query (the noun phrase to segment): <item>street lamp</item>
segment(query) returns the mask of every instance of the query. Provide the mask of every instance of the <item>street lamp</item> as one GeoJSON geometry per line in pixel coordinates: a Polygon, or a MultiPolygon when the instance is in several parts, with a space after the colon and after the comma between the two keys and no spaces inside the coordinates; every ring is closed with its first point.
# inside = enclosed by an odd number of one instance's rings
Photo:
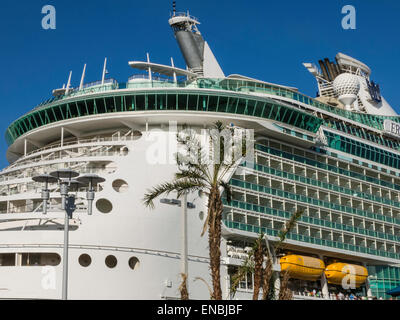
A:
{"type": "Polygon", "coordinates": [[[92,215],[92,209],[93,201],[95,197],[95,194],[94,185],[97,185],[99,183],[105,182],[105,179],[94,174],[87,174],[77,178],[77,181],[86,185],[89,185],[89,188],[87,192],[88,208],[88,215],[92,215]]]}
{"type": "Polygon", "coordinates": [[[44,187],[42,191],[43,209],[43,213],[47,214],[47,203],[50,198],[50,192],[48,189],[48,184],[58,182],[60,187],[61,201],[61,209],[65,211],[64,234],[63,261],[62,299],[67,301],[68,285],[68,257],[69,235],[69,220],[76,208],[75,205],[75,196],[69,194],[70,191],[77,191],[79,187],[90,186],[87,193],[88,209],[88,214],[92,215],[92,207],[95,196],[94,185],[105,181],[105,179],[93,174],[84,175],[79,177],[79,173],[69,169],[61,169],[54,172],[33,177],[32,180],[40,183],[44,183],[44,187]]]}
{"type": "Polygon", "coordinates": [[[44,187],[42,190],[43,209],[43,214],[47,214],[47,204],[50,199],[50,192],[48,189],[48,184],[50,183],[54,183],[58,182],[58,180],[52,176],[47,174],[43,174],[45,175],[36,176],[31,179],[34,181],[40,183],[44,183],[44,187]]]}

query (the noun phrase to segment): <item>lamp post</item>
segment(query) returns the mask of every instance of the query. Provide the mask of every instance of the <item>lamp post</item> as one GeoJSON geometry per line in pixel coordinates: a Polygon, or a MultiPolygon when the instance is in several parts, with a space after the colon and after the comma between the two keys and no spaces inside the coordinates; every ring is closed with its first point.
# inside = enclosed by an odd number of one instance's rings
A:
{"type": "Polygon", "coordinates": [[[182,197],[182,214],[181,218],[182,226],[181,225],[182,231],[182,262],[181,260],[182,266],[181,265],[182,270],[182,273],[186,275],[188,274],[188,245],[187,224],[187,207],[188,209],[187,200],[187,193],[185,193],[182,197]]]}
{"type": "Polygon", "coordinates": [[[69,169],[61,169],[51,173],[33,177],[32,180],[40,183],[44,183],[44,188],[42,191],[43,209],[43,213],[47,214],[47,203],[50,198],[50,192],[48,189],[48,184],[58,182],[60,187],[61,201],[61,209],[65,211],[64,230],[63,262],[62,294],[62,300],[67,300],[68,296],[68,269],[69,235],[69,221],[72,217],[72,215],[76,208],[75,205],[75,198],[73,195],[69,196],[69,191],[77,191],[81,187],[89,185],[89,188],[87,193],[88,209],[88,214],[92,215],[92,207],[95,196],[94,185],[105,181],[105,179],[93,174],[84,175],[79,177],[79,173],[69,169]]]}
{"type": "Polygon", "coordinates": [[[181,237],[182,243],[181,250],[181,273],[188,275],[188,244],[187,221],[187,209],[194,209],[197,207],[192,203],[187,202],[187,193],[182,194],[182,200],[172,199],[162,199],[159,201],[163,204],[174,205],[180,206],[182,208],[181,223],[181,237]]]}

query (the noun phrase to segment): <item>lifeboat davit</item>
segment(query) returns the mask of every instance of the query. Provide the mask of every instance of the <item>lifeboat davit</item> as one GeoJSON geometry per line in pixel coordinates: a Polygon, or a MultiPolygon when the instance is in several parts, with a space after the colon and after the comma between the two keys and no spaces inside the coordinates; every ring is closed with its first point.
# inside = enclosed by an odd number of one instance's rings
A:
{"type": "Polygon", "coordinates": [[[319,280],[325,268],[325,264],[322,260],[315,258],[306,256],[294,255],[287,255],[280,259],[281,268],[282,272],[288,271],[290,278],[298,279],[303,280],[314,281],[319,280]]]}
{"type": "Polygon", "coordinates": [[[368,272],[366,268],[362,266],[352,264],[342,263],[335,263],[327,266],[325,272],[326,277],[328,281],[328,283],[332,284],[341,285],[345,283],[350,286],[353,284],[355,287],[359,287],[364,284],[368,276],[368,272]]]}

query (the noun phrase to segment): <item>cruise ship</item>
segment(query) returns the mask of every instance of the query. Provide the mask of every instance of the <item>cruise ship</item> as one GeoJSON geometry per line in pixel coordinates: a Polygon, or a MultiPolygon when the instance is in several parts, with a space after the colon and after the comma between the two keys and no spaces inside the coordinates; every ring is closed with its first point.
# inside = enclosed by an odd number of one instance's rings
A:
{"type": "MultiPolygon", "coordinates": [[[[88,202],[85,188],[78,187],[75,192],[75,209],[69,221],[68,299],[180,299],[182,244],[181,202],[172,195],[156,201],[154,210],[144,207],[143,200],[146,190],[173,178],[178,169],[174,159],[174,147],[169,143],[185,125],[199,131],[212,127],[218,119],[228,127],[254,130],[254,162],[242,161],[228,179],[233,189],[233,201],[224,201],[221,273],[223,299],[252,299],[254,277],[249,274],[239,285],[235,296],[231,295],[231,279],[248,254],[255,239],[263,232],[272,246],[277,240],[279,231],[295,212],[302,210],[303,214],[287,237],[283,251],[274,267],[276,273],[289,269],[293,299],[327,299],[340,292],[368,297],[389,298],[386,292],[400,284],[400,117],[383,97],[379,85],[371,79],[371,70],[365,63],[339,52],[334,59],[322,58],[317,64],[303,63],[318,83],[318,96],[313,98],[301,93],[294,87],[275,84],[237,74],[225,75],[210,47],[199,30],[200,21],[188,13],[178,13],[174,10],[168,20],[187,66],[183,67],[153,63],[149,55],[142,61],[128,61],[127,68],[132,68],[132,76],[124,83],[107,77],[105,62],[102,80],[85,84],[85,67],[78,87],[71,86],[71,76],[66,86],[52,91],[53,96],[10,124],[6,131],[8,167],[0,171],[0,299],[62,299],[64,233],[65,221],[59,184],[50,182],[48,186],[49,200],[42,200],[42,185],[31,178],[63,169],[71,169],[81,174],[95,174],[104,178],[105,182],[97,184],[92,216],[88,214],[88,202]],[[355,271],[356,286],[346,291],[341,284],[344,267],[355,271]],[[322,293],[317,297],[304,294],[315,290],[322,293]]],[[[206,199],[196,193],[188,195],[187,224],[187,262],[189,295],[191,299],[210,299],[207,283],[211,285],[207,236],[200,237],[208,205],[206,199]]]]}

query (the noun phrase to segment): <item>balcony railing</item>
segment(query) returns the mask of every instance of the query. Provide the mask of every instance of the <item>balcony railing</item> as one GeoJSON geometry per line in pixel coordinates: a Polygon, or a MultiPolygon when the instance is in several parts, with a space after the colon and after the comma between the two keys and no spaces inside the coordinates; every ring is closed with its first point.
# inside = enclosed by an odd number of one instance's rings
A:
{"type": "MultiPolygon", "coordinates": [[[[362,253],[400,260],[400,254],[370,248],[357,245],[353,245],[341,242],[330,240],[316,238],[304,235],[298,234],[292,232],[287,235],[287,239],[303,242],[340,249],[349,251],[362,253]]],[[[265,227],[261,227],[247,224],[240,222],[224,220],[224,224],[229,228],[259,234],[262,232],[267,235],[277,237],[279,232],[278,230],[273,229],[265,227]]]]}

